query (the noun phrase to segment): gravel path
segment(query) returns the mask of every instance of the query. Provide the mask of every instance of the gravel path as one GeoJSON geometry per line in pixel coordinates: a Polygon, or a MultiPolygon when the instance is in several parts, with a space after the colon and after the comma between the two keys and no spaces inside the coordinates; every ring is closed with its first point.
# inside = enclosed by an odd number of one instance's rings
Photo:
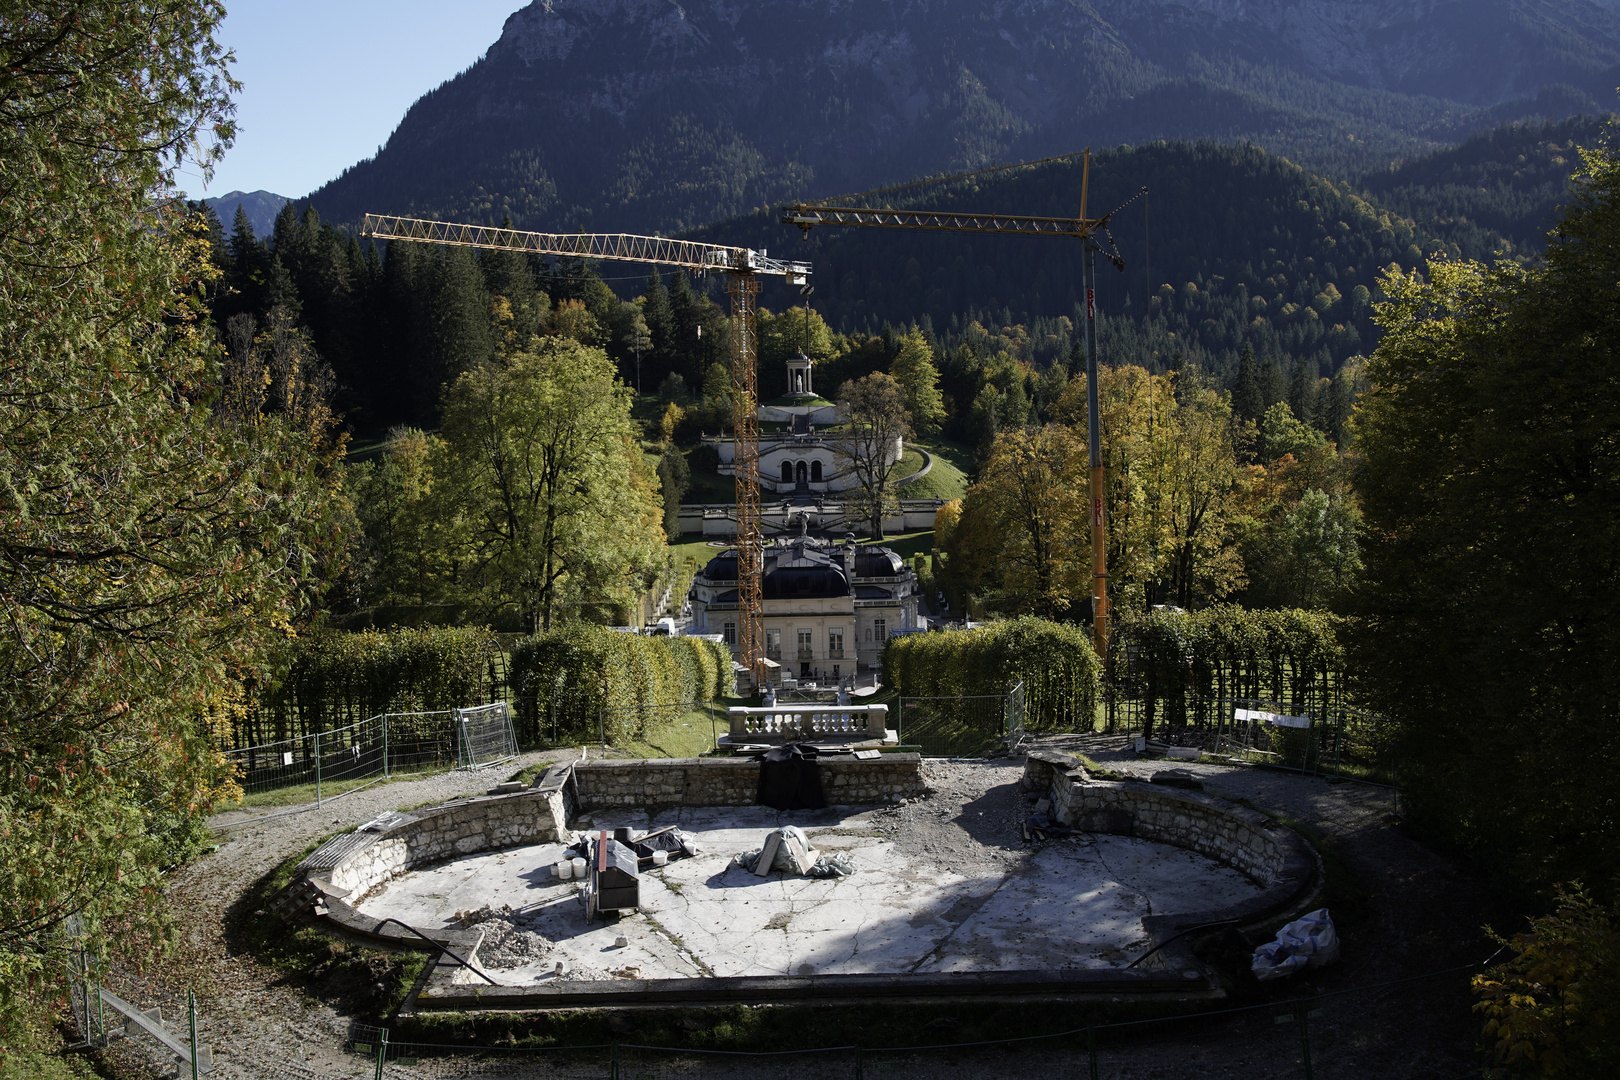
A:
{"type": "Polygon", "coordinates": [[[171,874],[169,895],[181,933],[176,952],[148,973],[152,980],[181,995],[187,987],[197,992],[200,1040],[213,1048],[216,1078],[228,1080],[288,1077],[309,1080],[373,1076],[372,1067],[341,1049],[348,1035],[350,1021],[327,1003],[313,999],[250,954],[244,953],[232,932],[236,916],[259,917],[231,910],[245,892],[289,857],[329,834],[354,828],[384,812],[478,794],[535,762],[572,758],[570,750],[531,754],[484,771],[444,773],[419,779],[380,783],[289,814],[288,808],[228,811],[213,818],[220,848],[171,874]]]}
{"type": "MultiPolygon", "coordinates": [[[[214,1047],[217,1078],[370,1078],[372,1065],[341,1050],[351,1022],[336,1006],[309,996],[237,946],[234,920],[257,915],[231,910],[249,888],[287,858],[330,833],[354,827],[384,812],[481,792],[530,763],[572,754],[528,755],[493,772],[448,774],[375,786],[293,815],[221,814],[221,848],[172,874],[170,892],[183,932],[176,954],[147,973],[170,991],[197,990],[203,1039],[214,1047]]],[[[1305,823],[1332,843],[1345,865],[1356,902],[1338,918],[1345,942],[1343,963],[1276,990],[1245,987],[1243,1004],[1364,987],[1480,960],[1489,954],[1482,924],[1512,925],[1489,904],[1493,891],[1468,865],[1421,847],[1400,830],[1389,790],[1245,768],[1140,761],[1116,738],[1061,736],[1040,740],[1044,747],[1078,750],[1119,771],[1145,775],[1172,764],[1200,775],[1208,791],[1305,823]]],[[[1315,1077],[1449,1078],[1473,1075],[1478,1026],[1468,1011],[1467,974],[1462,973],[1325,999],[1309,1027],[1315,1077]]],[[[903,843],[947,868],[988,867],[1024,857],[1019,822],[1027,806],[1013,786],[1022,772],[1020,759],[982,763],[924,762],[932,795],[883,812],[903,843]]],[[[1302,1077],[1301,1046],[1296,1027],[1274,1021],[1288,1009],[1282,1004],[1258,1012],[1134,1033],[1102,1033],[1099,1075],[1124,1080],[1203,1080],[1208,1077],[1302,1077]]],[[[1019,1074],[1087,1075],[1083,1039],[1061,1045],[1041,1041],[1013,1051],[870,1054],[862,1063],[866,1078],[923,1072],[942,1078],[1005,1077],[1014,1051],[1019,1074]]],[[[708,1058],[685,1066],[669,1059],[642,1062],[634,1075],[697,1077],[853,1076],[845,1061],[829,1058],[762,1060],[708,1058]]],[[[541,1061],[477,1064],[469,1061],[387,1069],[389,1077],[606,1075],[593,1067],[567,1071],[541,1061]]],[[[949,1018],[934,1018],[942,1043],[951,1039],[949,1018]]]]}

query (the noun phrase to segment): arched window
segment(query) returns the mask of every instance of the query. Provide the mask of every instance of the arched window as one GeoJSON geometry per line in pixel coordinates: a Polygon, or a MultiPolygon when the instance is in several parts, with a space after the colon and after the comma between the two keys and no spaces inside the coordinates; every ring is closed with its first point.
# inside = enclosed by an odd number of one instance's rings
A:
{"type": "Polygon", "coordinates": [[[820,482],[823,478],[822,462],[819,460],[812,460],[810,467],[810,480],[813,482],[820,482]]]}
{"type": "Polygon", "coordinates": [[[799,483],[804,483],[807,479],[807,469],[805,461],[800,461],[796,463],[796,478],[799,483]]]}
{"type": "Polygon", "coordinates": [[[793,467],[792,462],[784,460],[782,464],[781,473],[781,480],[785,483],[791,483],[793,480],[793,467]]]}

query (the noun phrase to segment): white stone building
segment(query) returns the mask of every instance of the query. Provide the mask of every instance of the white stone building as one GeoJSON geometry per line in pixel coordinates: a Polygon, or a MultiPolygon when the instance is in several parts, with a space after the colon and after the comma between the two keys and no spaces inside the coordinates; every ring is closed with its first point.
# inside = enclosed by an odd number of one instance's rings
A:
{"type": "MultiPolygon", "coordinates": [[[[901,556],[881,545],[857,544],[849,533],[842,542],[806,537],[773,542],[764,550],[763,605],[766,657],[780,664],[782,671],[792,676],[830,681],[853,675],[858,668],[874,669],[880,666],[884,644],[893,632],[918,628],[918,577],[901,556]]],[[[697,572],[689,595],[692,611],[690,633],[719,633],[737,655],[737,561],[735,549],[726,549],[697,572]]]]}
{"type": "MultiPolygon", "coordinates": [[[[813,361],[800,352],[787,358],[790,393],[760,407],[760,481],[762,489],[779,494],[811,497],[846,491],[859,485],[848,461],[839,459],[836,441],[826,430],[843,421],[837,406],[818,397],[812,387],[813,361]],[[781,425],[776,430],[765,430],[765,425],[781,425]]],[[[716,448],[721,475],[735,476],[735,440],[722,436],[705,436],[703,442],[716,448]]],[[[897,463],[904,450],[903,441],[897,438],[889,452],[889,464],[897,463]]]]}

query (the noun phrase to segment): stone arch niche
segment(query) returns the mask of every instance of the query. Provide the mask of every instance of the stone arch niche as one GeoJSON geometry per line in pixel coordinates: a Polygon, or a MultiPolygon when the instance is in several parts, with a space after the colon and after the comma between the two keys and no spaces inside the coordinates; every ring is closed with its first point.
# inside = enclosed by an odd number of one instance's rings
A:
{"type": "Polygon", "coordinates": [[[781,467],[781,482],[790,484],[793,480],[793,465],[791,461],[784,460],[781,467]]]}
{"type": "Polygon", "coordinates": [[[810,482],[821,482],[823,479],[823,469],[822,462],[818,459],[811,461],[809,478],[810,482]]]}
{"type": "Polygon", "coordinates": [[[806,463],[801,460],[795,464],[795,478],[798,483],[804,483],[808,481],[808,472],[806,463]]]}

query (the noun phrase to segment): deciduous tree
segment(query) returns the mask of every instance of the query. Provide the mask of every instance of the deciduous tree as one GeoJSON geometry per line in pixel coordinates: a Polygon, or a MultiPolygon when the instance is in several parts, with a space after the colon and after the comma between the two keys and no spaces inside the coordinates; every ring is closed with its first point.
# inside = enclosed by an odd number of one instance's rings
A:
{"type": "Polygon", "coordinates": [[[0,415],[0,997],[12,995],[45,972],[66,942],[55,933],[69,914],[80,915],[92,948],[113,920],[150,925],[161,892],[159,818],[194,820],[226,783],[205,716],[233,691],[237,672],[254,667],[307,616],[318,589],[318,557],[340,541],[315,449],[277,422],[216,422],[211,413],[216,351],[198,300],[210,270],[207,224],[185,218],[169,187],[183,155],[231,138],[228,59],[213,37],[224,11],[219,3],[6,2],[0,9],[0,415]]]}
{"type": "Polygon", "coordinates": [[[1608,892],[1620,867],[1620,774],[1609,765],[1620,751],[1620,702],[1613,679],[1620,666],[1620,291],[1620,159],[1605,151],[1584,156],[1588,174],[1550,238],[1545,267],[1531,270],[1446,261],[1430,262],[1427,276],[1390,274],[1378,317],[1386,335],[1367,366],[1372,386],[1354,422],[1363,464],[1356,477],[1368,525],[1357,659],[1375,704],[1405,722],[1409,807],[1444,836],[1506,866],[1530,883],[1583,878],[1608,892]]]}
{"type": "Polygon", "coordinates": [[[907,405],[903,389],[891,375],[875,373],[859,379],[846,382],[839,391],[838,404],[845,423],[835,437],[835,451],[840,462],[852,472],[858,484],[858,491],[852,489],[851,494],[864,515],[870,519],[872,538],[883,540],[883,515],[892,500],[889,484],[898,459],[897,452],[910,432],[907,420],[907,405]]]}
{"type": "Polygon", "coordinates": [[[446,393],[444,435],[449,444],[451,477],[468,534],[468,572],[486,611],[515,608],[527,626],[549,630],[557,616],[586,597],[627,600],[661,564],[664,546],[656,478],[637,443],[626,390],[605,353],[567,338],[542,338],[534,349],[469,371],[446,393]]]}

